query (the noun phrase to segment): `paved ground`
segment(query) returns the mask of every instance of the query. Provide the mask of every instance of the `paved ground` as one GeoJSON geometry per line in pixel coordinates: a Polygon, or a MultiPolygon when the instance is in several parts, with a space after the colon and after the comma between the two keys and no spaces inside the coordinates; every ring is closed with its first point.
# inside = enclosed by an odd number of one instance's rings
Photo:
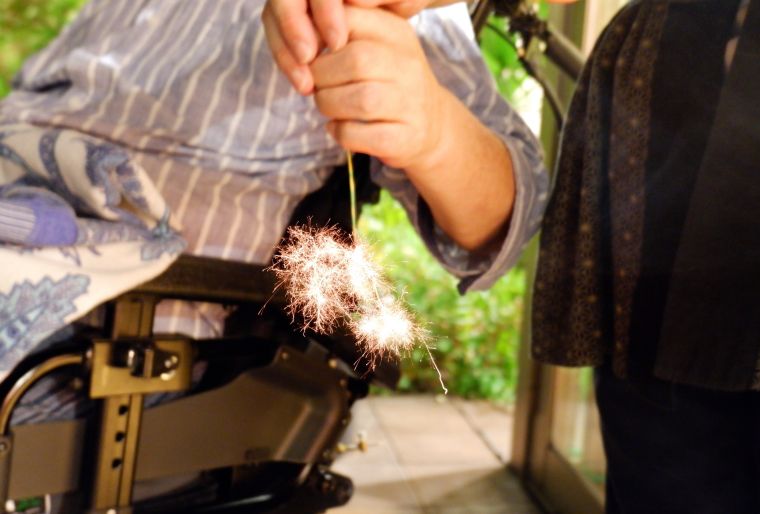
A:
{"type": "Polygon", "coordinates": [[[359,433],[363,433],[368,446],[366,452],[351,451],[340,456],[334,466],[335,470],[352,478],[357,490],[348,506],[332,510],[329,514],[540,514],[505,467],[509,457],[509,443],[511,439],[511,413],[482,402],[466,402],[461,400],[427,396],[400,396],[395,397],[375,397],[358,402],[354,410],[354,418],[345,439],[347,444],[355,443],[359,433]]]}

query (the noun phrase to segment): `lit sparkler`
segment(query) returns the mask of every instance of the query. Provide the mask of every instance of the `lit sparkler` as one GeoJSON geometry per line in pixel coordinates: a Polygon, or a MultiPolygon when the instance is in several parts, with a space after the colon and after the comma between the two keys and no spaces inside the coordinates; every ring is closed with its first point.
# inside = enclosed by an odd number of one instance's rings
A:
{"type": "Polygon", "coordinates": [[[428,333],[414,323],[409,314],[393,296],[386,296],[369,304],[351,321],[350,326],[357,337],[359,344],[368,354],[381,356],[387,353],[398,354],[402,351],[411,349],[416,341],[425,341],[428,333]]]}
{"type": "MultiPolygon", "coordinates": [[[[335,227],[320,228],[297,226],[289,228],[285,244],[280,247],[272,267],[278,278],[278,286],[284,285],[288,301],[287,308],[294,320],[297,314],[303,319],[303,331],[310,329],[328,335],[343,320],[352,330],[364,355],[373,367],[377,359],[389,354],[397,356],[419,343],[424,345],[437,372],[443,389],[447,390],[427,344],[429,333],[417,324],[398,298],[392,294],[392,288],[371,256],[371,248],[355,234],[351,239],[335,227]]],[[[353,170],[349,154],[349,174],[351,189],[352,223],[356,226],[353,170]]]]}

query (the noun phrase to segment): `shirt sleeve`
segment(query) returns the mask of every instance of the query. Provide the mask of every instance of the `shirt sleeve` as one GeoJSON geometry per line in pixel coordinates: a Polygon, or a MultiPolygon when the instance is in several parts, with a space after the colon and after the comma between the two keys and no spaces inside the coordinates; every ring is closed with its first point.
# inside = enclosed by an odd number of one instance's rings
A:
{"type": "Polygon", "coordinates": [[[412,20],[431,67],[440,83],[454,94],[490,129],[501,138],[510,153],[516,186],[516,196],[509,228],[502,241],[483,252],[473,253],[464,249],[451,240],[435,222],[429,208],[408,179],[403,171],[388,167],[375,159],[372,164],[372,176],[374,181],[388,190],[404,207],[411,221],[430,251],[449,272],[460,279],[459,292],[487,289],[516,263],[524,247],[538,229],[547,202],[549,183],[539,143],[523,120],[502,98],[476,44],[466,4],[459,3],[442,8],[426,10],[412,20]]]}

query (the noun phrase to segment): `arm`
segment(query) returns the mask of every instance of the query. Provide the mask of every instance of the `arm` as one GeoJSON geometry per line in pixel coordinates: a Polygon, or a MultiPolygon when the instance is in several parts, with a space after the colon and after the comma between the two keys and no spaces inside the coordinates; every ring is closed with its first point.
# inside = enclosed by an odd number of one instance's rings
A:
{"type": "Polygon", "coordinates": [[[507,232],[476,252],[468,252],[452,241],[435,221],[427,204],[407,178],[403,171],[388,167],[375,160],[372,172],[373,180],[386,189],[404,206],[412,222],[419,232],[428,249],[449,272],[460,279],[459,288],[460,292],[487,289],[519,260],[525,245],[538,228],[547,198],[548,175],[543,165],[540,145],[530,129],[515,110],[503,99],[491,74],[482,57],[469,22],[468,9],[463,2],[441,8],[425,10],[411,21],[431,67],[441,85],[457,97],[478,120],[502,141],[509,151],[515,185],[515,198],[507,232]]]}
{"type": "Polygon", "coordinates": [[[428,204],[436,221],[451,238],[464,248],[475,249],[494,237],[508,222],[515,196],[511,160],[505,144],[486,127],[453,95],[441,86],[430,68],[414,31],[407,21],[381,9],[348,8],[346,12],[350,31],[348,44],[339,51],[321,54],[310,66],[316,85],[315,100],[320,111],[330,119],[328,130],[344,148],[373,155],[389,166],[403,170],[428,204]]]}

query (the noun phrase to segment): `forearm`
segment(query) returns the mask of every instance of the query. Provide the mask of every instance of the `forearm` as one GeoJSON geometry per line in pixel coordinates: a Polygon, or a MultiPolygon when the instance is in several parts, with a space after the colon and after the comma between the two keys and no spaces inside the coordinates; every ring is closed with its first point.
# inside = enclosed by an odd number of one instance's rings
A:
{"type": "Polygon", "coordinates": [[[432,152],[405,170],[409,178],[429,206],[436,222],[456,243],[468,250],[478,249],[502,232],[508,223],[512,212],[515,196],[515,183],[511,158],[503,141],[484,125],[457,99],[445,89],[441,95],[443,118],[438,144],[432,152]]]}

